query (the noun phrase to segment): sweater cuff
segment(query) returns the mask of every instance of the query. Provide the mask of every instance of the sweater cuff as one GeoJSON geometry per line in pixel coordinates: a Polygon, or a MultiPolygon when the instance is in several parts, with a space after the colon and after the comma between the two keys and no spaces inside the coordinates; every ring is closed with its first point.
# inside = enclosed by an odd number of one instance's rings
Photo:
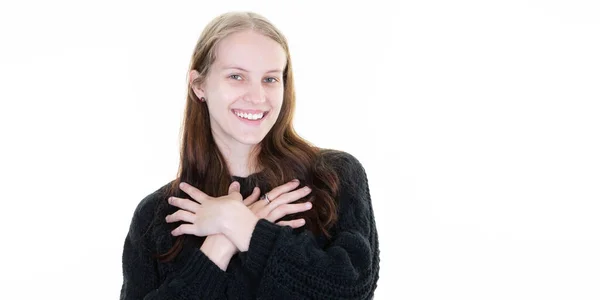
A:
{"type": "Polygon", "coordinates": [[[227,274],[222,270],[213,262],[199,249],[195,248],[190,252],[188,261],[185,261],[179,275],[174,278],[168,286],[181,291],[185,291],[184,294],[197,296],[202,294],[206,297],[222,294],[226,286],[227,278],[227,274]]]}
{"type": "Polygon", "coordinates": [[[283,227],[272,223],[264,219],[259,219],[252,234],[244,264],[253,275],[260,277],[265,267],[267,261],[272,251],[276,240],[283,227]]]}

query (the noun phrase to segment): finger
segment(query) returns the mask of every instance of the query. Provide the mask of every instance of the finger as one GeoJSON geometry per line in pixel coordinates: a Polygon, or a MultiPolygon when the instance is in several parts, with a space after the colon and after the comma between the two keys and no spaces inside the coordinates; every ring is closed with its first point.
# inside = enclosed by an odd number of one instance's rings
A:
{"type": "Polygon", "coordinates": [[[276,223],[277,225],[282,226],[289,226],[293,228],[297,228],[301,227],[305,225],[305,220],[303,219],[295,219],[297,220],[285,221],[281,221],[276,223]]]}
{"type": "Polygon", "coordinates": [[[269,199],[273,200],[283,194],[293,190],[298,187],[300,183],[295,179],[291,181],[275,188],[269,192],[268,193],[269,199]]]}
{"type": "Polygon", "coordinates": [[[170,215],[167,215],[165,219],[167,223],[171,223],[180,221],[184,221],[189,223],[193,223],[195,218],[195,214],[188,211],[183,210],[179,210],[174,213],[170,215]]]}
{"type": "Polygon", "coordinates": [[[244,205],[248,206],[252,204],[258,200],[260,195],[260,188],[256,187],[253,190],[253,191],[243,202],[244,205]]]}
{"type": "Polygon", "coordinates": [[[272,222],[278,220],[287,215],[301,212],[309,210],[313,206],[309,201],[305,203],[291,204],[281,205],[276,208],[268,215],[266,219],[272,222]]]}
{"type": "Polygon", "coordinates": [[[286,193],[280,196],[275,200],[274,201],[277,205],[291,203],[300,199],[308,195],[309,195],[312,190],[307,186],[304,187],[287,193],[286,193]]]}
{"type": "Polygon", "coordinates": [[[171,234],[174,236],[178,236],[184,234],[194,234],[195,230],[195,228],[193,224],[182,224],[172,231],[171,234]]]}
{"type": "Polygon", "coordinates": [[[265,209],[265,208],[268,204],[261,198],[259,198],[260,200],[254,202],[247,206],[247,208],[251,210],[257,217],[262,218],[266,217],[268,214],[272,209],[265,209]]]}
{"type": "Polygon", "coordinates": [[[236,192],[240,193],[240,186],[238,182],[236,181],[235,181],[231,183],[228,190],[228,194],[230,194],[236,192]]]}
{"type": "Polygon", "coordinates": [[[196,212],[201,208],[200,204],[194,201],[188,199],[180,198],[172,196],[168,198],[168,203],[172,205],[191,212],[196,212]]]}
{"type": "Polygon", "coordinates": [[[180,189],[183,191],[195,200],[200,203],[201,203],[209,197],[209,196],[204,193],[195,187],[185,182],[181,182],[179,185],[180,189]]]}

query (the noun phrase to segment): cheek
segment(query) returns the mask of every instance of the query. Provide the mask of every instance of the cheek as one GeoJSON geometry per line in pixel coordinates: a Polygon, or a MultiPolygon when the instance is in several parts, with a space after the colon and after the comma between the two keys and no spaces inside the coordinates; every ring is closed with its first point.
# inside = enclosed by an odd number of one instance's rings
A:
{"type": "Polygon", "coordinates": [[[219,88],[214,91],[214,98],[218,98],[219,106],[228,106],[232,103],[236,101],[242,94],[243,96],[243,91],[241,91],[241,89],[233,87],[226,85],[221,85],[219,88]]]}
{"type": "Polygon", "coordinates": [[[269,91],[268,94],[270,96],[268,96],[272,106],[275,106],[280,107],[283,101],[284,95],[283,88],[279,89],[274,89],[269,91]]]}

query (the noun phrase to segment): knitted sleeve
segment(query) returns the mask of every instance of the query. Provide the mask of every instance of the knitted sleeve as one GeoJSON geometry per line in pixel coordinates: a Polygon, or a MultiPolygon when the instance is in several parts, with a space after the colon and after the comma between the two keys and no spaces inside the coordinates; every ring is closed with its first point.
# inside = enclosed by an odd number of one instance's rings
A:
{"type": "Polygon", "coordinates": [[[258,298],[265,299],[369,299],[373,297],[379,276],[379,245],[367,178],[364,168],[356,158],[344,151],[333,160],[341,180],[338,221],[330,243],[324,248],[319,247],[313,235],[306,231],[301,234],[293,234],[291,227],[282,227],[261,219],[256,226],[243,262],[246,274],[259,284],[256,291],[258,298]]]}
{"type": "Polygon", "coordinates": [[[193,249],[186,262],[182,262],[183,267],[164,280],[159,279],[156,259],[152,255],[153,244],[151,224],[158,198],[158,190],[140,202],[136,209],[132,219],[129,231],[125,239],[122,258],[123,274],[123,281],[119,298],[123,300],[143,299],[147,300],[158,299],[164,300],[175,299],[210,299],[225,298],[227,294],[241,293],[235,290],[235,286],[227,289],[228,275],[217,266],[199,249],[193,249]]]}

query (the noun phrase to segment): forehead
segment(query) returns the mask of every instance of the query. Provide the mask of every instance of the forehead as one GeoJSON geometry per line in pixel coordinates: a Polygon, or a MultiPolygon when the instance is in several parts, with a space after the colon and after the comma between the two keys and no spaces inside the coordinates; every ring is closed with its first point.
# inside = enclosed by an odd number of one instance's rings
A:
{"type": "Polygon", "coordinates": [[[214,63],[217,68],[225,68],[235,66],[243,68],[250,71],[255,71],[259,72],[276,69],[284,69],[286,62],[286,54],[282,46],[272,39],[268,37],[250,30],[230,34],[218,44],[216,51],[216,59],[214,63]]]}

